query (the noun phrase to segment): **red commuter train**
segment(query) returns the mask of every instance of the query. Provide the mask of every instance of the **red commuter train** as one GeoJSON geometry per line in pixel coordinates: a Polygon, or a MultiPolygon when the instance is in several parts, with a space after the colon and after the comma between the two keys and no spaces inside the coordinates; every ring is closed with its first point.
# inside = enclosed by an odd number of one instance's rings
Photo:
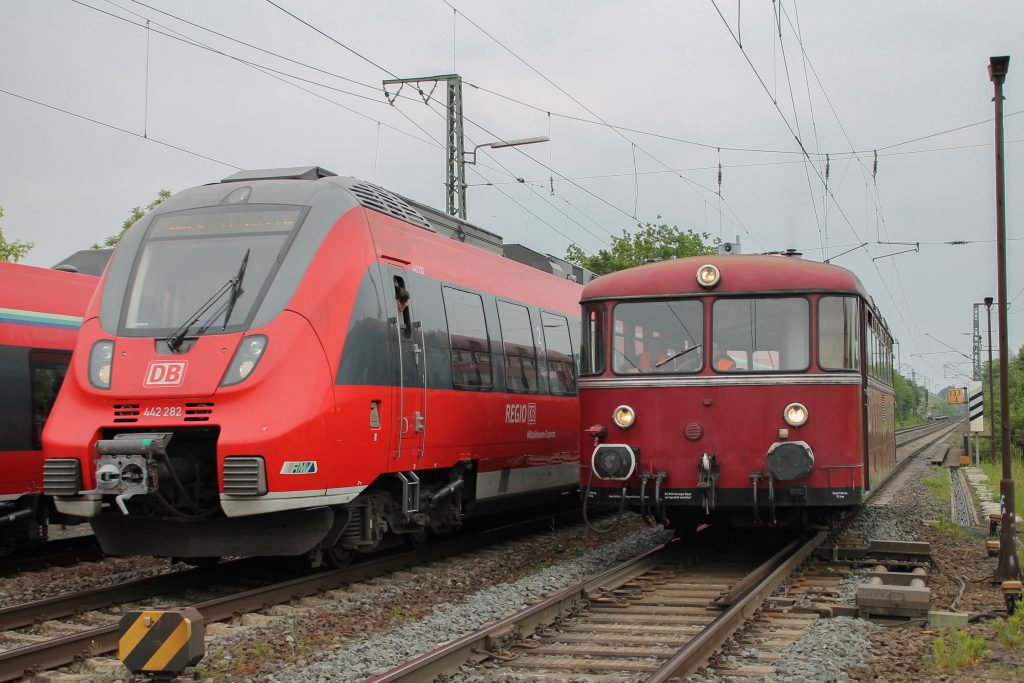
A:
{"type": "Polygon", "coordinates": [[[847,269],[790,256],[719,255],[665,261],[603,276],[586,285],[582,298],[583,332],[580,393],[583,438],[581,475],[586,505],[607,503],[637,507],[683,530],[710,519],[773,524],[801,523],[831,509],[859,506],[896,465],[891,334],[859,279],[847,269]]]}
{"type": "Polygon", "coordinates": [[[0,555],[7,554],[21,546],[46,540],[49,521],[69,521],[53,513],[50,500],[43,496],[43,468],[42,431],[66,374],[82,317],[99,281],[96,276],[0,262],[0,555]]]}
{"type": "Polygon", "coordinates": [[[239,172],[226,180],[177,193],[126,233],[82,326],[74,362],[45,434],[45,485],[60,511],[89,518],[104,552],[194,558],[234,555],[303,555],[341,565],[356,551],[375,548],[391,532],[413,540],[458,526],[464,517],[563,496],[578,489],[578,304],[583,271],[515,245],[503,245],[499,236],[370,184],[313,167],[239,172]]]}

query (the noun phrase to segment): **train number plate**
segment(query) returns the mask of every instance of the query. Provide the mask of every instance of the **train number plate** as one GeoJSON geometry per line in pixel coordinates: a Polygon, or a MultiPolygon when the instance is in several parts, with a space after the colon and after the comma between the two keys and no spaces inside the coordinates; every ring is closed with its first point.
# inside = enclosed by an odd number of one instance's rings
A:
{"type": "Polygon", "coordinates": [[[144,408],[143,415],[147,417],[178,417],[182,416],[182,407],[178,406],[153,406],[144,408]]]}

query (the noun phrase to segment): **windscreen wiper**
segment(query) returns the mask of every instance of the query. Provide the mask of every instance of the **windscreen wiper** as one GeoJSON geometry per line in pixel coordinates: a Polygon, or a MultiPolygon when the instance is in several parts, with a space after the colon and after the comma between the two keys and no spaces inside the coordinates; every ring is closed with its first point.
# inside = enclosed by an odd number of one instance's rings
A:
{"type": "Polygon", "coordinates": [[[661,361],[656,363],[655,367],[661,367],[675,359],[678,358],[695,350],[701,348],[701,344],[696,344],[698,345],[693,346],[671,355],[661,361]]]}
{"type": "Polygon", "coordinates": [[[242,260],[231,291],[231,295],[228,302],[223,325],[222,330],[226,330],[227,325],[236,303],[239,297],[244,291],[241,286],[246,271],[247,263],[251,250],[247,249],[242,260]]]}
{"type": "MultiPolygon", "coordinates": [[[[241,293],[240,284],[241,278],[244,274],[249,254],[248,248],[243,258],[238,273],[223,285],[205,302],[180,326],[171,333],[165,340],[169,348],[173,351],[178,351],[192,326],[218,301],[229,291],[241,293]]],[[[238,299],[236,294],[233,299],[238,299]]]]}

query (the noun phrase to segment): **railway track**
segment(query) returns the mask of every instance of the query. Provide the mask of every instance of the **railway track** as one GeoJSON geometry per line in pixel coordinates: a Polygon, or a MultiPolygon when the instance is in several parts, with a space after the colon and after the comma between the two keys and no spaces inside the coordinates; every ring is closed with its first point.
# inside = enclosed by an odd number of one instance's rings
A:
{"type": "Polygon", "coordinates": [[[79,562],[94,561],[104,557],[93,535],[85,535],[52,540],[37,546],[18,550],[8,556],[0,557],[0,576],[8,576],[15,573],[42,569],[53,566],[71,565],[79,562]]]}
{"type": "Polygon", "coordinates": [[[371,680],[378,683],[431,681],[465,666],[468,660],[486,668],[487,677],[532,680],[571,678],[575,681],[667,680],[691,672],[708,662],[717,649],[761,609],[763,601],[803,563],[828,536],[823,530],[808,539],[793,540],[774,552],[714,552],[713,559],[701,559],[696,553],[704,544],[669,543],[654,549],[595,578],[564,588],[519,612],[465,636],[371,680]]]}
{"type": "Polygon", "coordinates": [[[227,620],[244,613],[258,611],[429,562],[481,549],[493,544],[550,529],[553,522],[564,523],[578,520],[578,512],[534,518],[497,528],[492,527],[418,549],[402,551],[371,558],[345,569],[320,571],[269,582],[252,587],[254,568],[266,573],[266,560],[247,559],[150,578],[1,609],[0,617],[0,681],[11,681],[40,671],[64,666],[85,658],[117,651],[119,618],[125,606],[137,600],[145,600],[148,609],[158,597],[163,605],[194,606],[208,623],[227,620]],[[201,590],[209,595],[211,582],[235,586],[219,596],[198,601],[189,598],[189,592],[201,590]],[[238,588],[243,581],[242,576],[249,587],[238,588]],[[104,611],[117,606],[117,612],[104,611]]]}

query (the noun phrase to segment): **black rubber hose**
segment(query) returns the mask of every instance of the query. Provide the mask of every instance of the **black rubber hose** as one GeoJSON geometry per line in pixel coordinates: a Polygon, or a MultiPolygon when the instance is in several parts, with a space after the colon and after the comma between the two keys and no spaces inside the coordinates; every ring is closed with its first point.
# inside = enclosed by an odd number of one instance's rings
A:
{"type": "Polygon", "coordinates": [[[591,522],[588,515],[589,496],[591,489],[593,474],[592,468],[589,474],[584,496],[582,508],[582,515],[587,528],[597,534],[606,534],[613,530],[620,520],[624,510],[625,504],[625,484],[623,486],[619,509],[615,517],[609,525],[605,528],[598,527],[591,522]]]}

